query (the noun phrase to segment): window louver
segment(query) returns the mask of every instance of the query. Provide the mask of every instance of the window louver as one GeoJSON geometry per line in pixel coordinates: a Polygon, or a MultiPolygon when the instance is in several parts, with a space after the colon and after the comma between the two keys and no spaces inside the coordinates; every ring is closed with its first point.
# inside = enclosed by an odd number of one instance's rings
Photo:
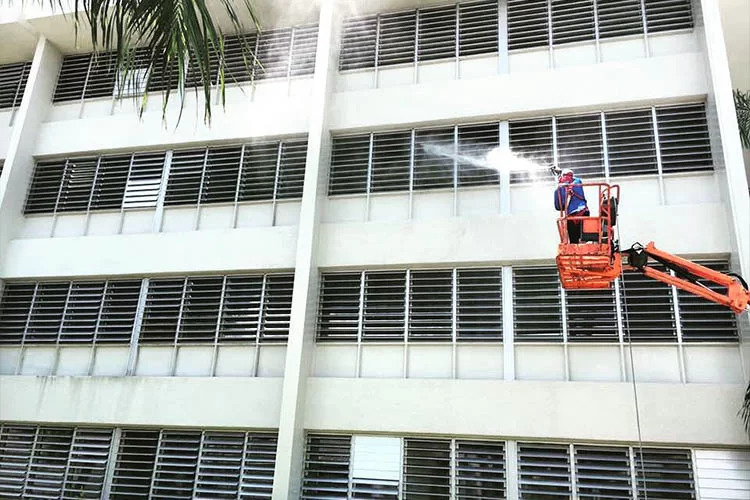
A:
{"type": "Polygon", "coordinates": [[[578,498],[585,499],[602,499],[600,498],[632,500],[632,486],[629,451],[627,447],[574,446],[575,454],[575,467],[578,498]]]}
{"type": "Polygon", "coordinates": [[[224,47],[224,78],[225,84],[229,84],[246,82],[252,80],[253,76],[253,68],[255,61],[251,53],[258,57],[257,46],[257,34],[253,33],[245,33],[247,34],[230,35],[225,38],[224,47]]]}
{"type": "Polygon", "coordinates": [[[559,167],[563,169],[568,168],[573,169],[578,177],[604,177],[604,160],[601,119],[599,114],[591,114],[557,118],[557,144],[559,160],[559,167]]]}
{"type": "Polygon", "coordinates": [[[652,174],[657,172],[656,147],[655,145],[651,109],[630,111],[610,112],[605,114],[608,155],[609,161],[610,175],[614,176],[621,175],[652,174]]]}
{"type": "MultiPolygon", "coordinates": [[[[542,165],[548,165],[554,162],[554,153],[553,127],[551,117],[531,120],[513,121],[509,122],[510,149],[515,155],[532,160],[542,165]]],[[[512,183],[531,180],[529,172],[513,171],[510,178],[512,183]]]]}
{"type": "Polygon", "coordinates": [[[237,432],[205,432],[201,446],[201,460],[197,470],[194,494],[196,498],[237,498],[241,470],[243,459],[243,448],[245,437],[243,433],[237,432]]]}
{"type": "Polygon", "coordinates": [[[32,455],[36,429],[30,426],[16,425],[6,425],[0,425],[0,461],[2,465],[0,469],[0,495],[4,498],[22,498],[26,474],[32,455]]]}
{"type": "Polygon", "coordinates": [[[645,497],[649,498],[677,500],[684,499],[695,499],[695,485],[693,473],[691,454],[689,450],[649,448],[635,449],[635,467],[639,498],[645,497]]]}
{"type": "Polygon", "coordinates": [[[31,65],[31,61],[4,65],[0,65],[0,109],[12,109],[20,106],[27,82],[31,65]]]}
{"type": "Polygon", "coordinates": [[[159,442],[159,431],[133,430],[122,430],[113,477],[110,498],[114,499],[145,498],[149,496],[152,476],[159,442]]]}
{"type": "Polygon", "coordinates": [[[160,436],[151,488],[150,496],[158,498],[178,498],[191,499],[198,463],[199,449],[201,438],[201,433],[197,431],[162,431],[160,436]]]}
{"type": "Polygon", "coordinates": [[[263,284],[263,276],[227,276],[222,311],[221,325],[219,336],[220,341],[255,341],[259,328],[260,306],[263,284]]]}
{"type": "Polygon", "coordinates": [[[206,164],[201,191],[201,203],[210,203],[231,202],[235,201],[240,165],[240,159],[242,155],[242,146],[230,146],[228,147],[213,147],[208,149],[206,164]]]}
{"type": "Polygon", "coordinates": [[[332,436],[309,434],[307,438],[305,457],[305,467],[302,490],[302,500],[321,500],[335,498],[347,498],[351,448],[351,436],[332,436]]]}
{"type": "Polygon", "coordinates": [[[318,310],[317,341],[356,341],[358,335],[361,273],[335,273],[333,274],[323,274],[321,278],[320,304],[318,310]]]}
{"type": "Polygon", "coordinates": [[[384,14],[380,15],[377,57],[377,65],[383,66],[414,62],[414,51],[416,35],[416,11],[409,11],[400,13],[384,14]]]}
{"type": "Polygon", "coordinates": [[[267,275],[265,283],[262,316],[261,340],[268,342],[286,342],[289,335],[289,329],[294,279],[294,275],[267,275]]]}
{"type": "Polygon", "coordinates": [[[33,283],[15,283],[11,282],[5,284],[2,292],[2,300],[0,300],[0,343],[7,344],[20,344],[22,341],[32,306],[36,285],[33,283]]]}
{"type": "Polygon", "coordinates": [[[406,274],[403,270],[393,272],[369,272],[365,274],[365,297],[362,338],[366,341],[395,340],[403,340],[405,325],[404,320],[405,310],[406,274]]]}
{"type": "Polygon", "coordinates": [[[424,9],[420,9],[418,13],[418,61],[424,61],[454,57],[456,53],[456,6],[451,6],[424,9]]]}
{"type": "Polygon", "coordinates": [[[58,78],[53,100],[54,103],[71,100],[82,99],[89,69],[91,62],[91,54],[73,55],[64,57],[58,78]]]}
{"type": "Polygon", "coordinates": [[[301,198],[303,190],[307,148],[307,140],[303,141],[292,141],[281,143],[281,152],[280,165],[277,186],[277,199],[290,199],[301,198]]]}
{"type": "Polygon", "coordinates": [[[244,448],[240,484],[239,498],[242,500],[247,499],[271,499],[276,453],[278,442],[278,435],[274,433],[248,433],[246,439],[244,448]]]}
{"type": "Polygon", "coordinates": [[[548,32],[549,28],[549,15],[548,0],[508,0],[508,46],[510,50],[547,46],[549,42],[548,32]]]}
{"type": "Polygon", "coordinates": [[[25,204],[24,214],[43,213],[51,213],[55,211],[65,169],[66,160],[44,160],[37,162],[25,204]]]}
{"type": "Polygon", "coordinates": [[[455,444],[456,450],[455,467],[456,487],[456,498],[461,500],[500,499],[506,498],[505,482],[506,472],[504,442],[474,441],[467,441],[457,440],[455,444]]]}
{"type": "Polygon", "coordinates": [[[156,206],[162,181],[162,177],[164,160],[164,153],[141,153],[143,154],[134,154],[127,181],[123,201],[123,209],[129,209],[148,208],[156,206]]]}
{"type": "Polygon", "coordinates": [[[97,499],[101,497],[102,493],[109,453],[112,442],[112,430],[106,429],[84,428],[76,428],[74,434],[69,456],[62,495],[62,500],[70,500],[87,498],[92,499],[97,499]]]}
{"type": "Polygon", "coordinates": [[[643,33],[643,18],[641,8],[641,0],[596,0],[597,16],[598,21],[599,37],[603,39],[620,36],[635,35],[643,33]]]}
{"type": "Polygon", "coordinates": [[[651,33],[680,29],[693,28],[692,8],[690,0],[644,0],[646,11],[647,30],[651,33]]]}
{"type": "Polygon", "coordinates": [[[411,135],[409,131],[373,134],[373,142],[371,184],[371,193],[409,190],[410,180],[411,135]]]}
{"type": "Polygon", "coordinates": [[[180,316],[181,306],[186,280],[178,277],[178,279],[153,279],[149,281],[148,292],[139,338],[139,342],[143,343],[156,342],[169,342],[174,341],[180,316]]]}
{"type": "Polygon", "coordinates": [[[705,105],[701,104],[656,108],[660,152],[662,161],[662,168],[665,173],[672,172],[703,170],[710,170],[712,166],[711,150],[706,116],[705,105]]]}
{"type": "Polygon", "coordinates": [[[552,8],[552,40],[555,45],[566,43],[593,40],[595,37],[594,4],[594,0],[552,0],[551,4],[552,8]]]}
{"type": "Polygon", "coordinates": [[[332,153],[328,191],[328,195],[366,193],[370,147],[370,134],[345,137],[334,137],[332,141],[332,153]]]}
{"type": "Polygon", "coordinates": [[[107,281],[103,301],[100,311],[95,338],[96,342],[129,343],[132,335],[140,293],[141,280],[121,280],[117,281],[107,281]]]}
{"type": "Polygon", "coordinates": [[[457,147],[459,156],[458,165],[458,186],[465,186],[499,184],[499,174],[496,170],[475,165],[461,159],[466,156],[482,160],[486,158],[488,153],[499,146],[499,128],[497,123],[487,123],[489,124],[466,125],[458,127],[458,143],[457,147]]]}
{"type": "Polygon", "coordinates": [[[57,212],[80,211],[84,211],[88,208],[97,167],[97,158],[81,158],[79,159],[69,159],[66,164],[62,182],[57,208],[57,212]]]}
{"type": "Polygon", "coordinates": [[[239,200],[244,201],[269,200],[273,198],[278,161],[279,142],[254,144],[245,146],[245,153],[242,170],[239,200]]]}
{"type": "Polygon", "coordinates": [[[114,156],[104,156],[99,159],[97,173],[93,188],[90,207],[92,209],[120,209],[122,205],[128,178],[132,155],[116,155],[114,156]]]}
{"type": "Polygon", "coordinates": [[[554,498],[570,498],[572,491],[570,475],[571,470],[569,446],[565,445],[518,443],[519,497],[523,499],[554,498]]]}
{"type": "Polygon", "coordinates": [[[73,437],[73,430],[69,428],[53,428],[41,427],[37,429],[24,487],[22,498],[49,499],[56,499],[61,498],[65,473],[73,437]]]}
{"type": "Polygon", "coordinates": [[[216,335],[224,278],[220,277],[202,277],[198,278],[188,278],[186,282],[178,335],[179,340],[189,342],[193,341],[200,342],[212,341],[216,335]]]}
{"type": "Polygon", "coordinates": [[[454,183],[454,161],[452,157],[455,149],[454,127],[448,128],[417,130],[415,136],[414,169],[414,189],[425,189],[445,187],[452,187],[454,183]]]}
{"type": "Polygon", "coordinates": [[[452,339],[452,305],[453,301],[452,270],[444,271],[414,271],[410,272],[408,339],[412,341],[436,341],[452,339]]]}
{"type": "Polygon", "coordinates": [[[103,53],[101,54],[92,54],[90,67],[83,96],[85,98],[108,97],[113,95],[116,76],[115,69],[115,53],[103,53]]]}
{"type": "Polygon", "coordinates": [[[289,59],[292,29],[288,28],[269,31],[266,31],[260,34],[256,56],[259,62],[255,63],[254,76],[256,80],[275,78],[286,77],[289,69],[289,59]]]}
{"type": "Polygon", "coordinates": [[[456,310],[457,340],[462,341],[473,341],[502,340],[503,331],[502,318],[502,271],[498,269],[458,269],[457,274],[457,299],[456,310]]]}
{"type": "Polygon", "coordinates": [[[516,341],[562,341],[561,292],[556,268],[539,267],[537,268],[513,268],[514,299],[514,329],[516,341]]]}
{"type": "Polygon", "coordinates": [[[403,491],[405,497],[416,496],[422,496],[432,498],[444,498],[449,499],[451,495],[451,444],[450,440],[405,438],[404,445],[403,491]]]}
{"type": "Polygon", "coordinates": [[[377,36],[377,17],[375,15],[349,19],[345,20],[343,26],[341,48],[339,60],[339,71],[347,70],[366,68],[375,66],[376,42],[377,36]]]}
{"type": "Polygon", "coordinates": [[[625,272],[621,285],[622,301],[625,311],[623,315],[623,324],[626,341],[629,337],[634,341],[673,341],[676,337],[676,331],[671,288],[659,282],[654,281],[637,272],[625,272]]]}
{"type": "Polygon", "coordinates": [[[291,76],[308,75],[314,73],[318,35],[318,24],[294,28],[292,48],[291,71],[291,76]]]}
{"type": "Polygon", "coordinates": [[[614,288],[594,290],[566,290],[567,335],[570,341],[618,341],[618,335],[617,316],[615,304],[614,288]]]}
{"type": "Polygon", "coordinates": [[[459,3],[459,56],[465,56],[493,53],[498,51],[498,6],[497,2],[480,1],[471,3],[459,3]]]}
{"type": "Polygon", "coordinates": [[[196,149],[176,151],[173,153],[167,185],[164,204],[168,206],[186,204],[194,204],[198,203],[207,151],[206,147],[200,149],[196,149]]]}
{"type": "MultiPolygon", "coordinates": [[[[702,298],[678,289],[679,312],[683,341],[737,341],[738,331],[736,316],[726,308],[702,298]]],[[[728,263],[724,261],[706,261],[698,263],[725,274],[730,271],[728,263]]],[[[726,290],[714,284],[700,280],[698,281],[713,290],[723,294],[726,290]]]]}
{"type": "Polygon", "coordinates": [[[67,281],[59,283],[41,283],[37,286],[34,299],[34,305],[30,313],[25,338],[25,343],[53,343],[57,342],[70,285],[67,281]]]}
{"type": "Polygon", "coordinates": [[[89,343],[93,342],[105,287],[104,282],[73,282],[71,284],[60,331],[60,343],[72,343],[76,342],[89,343]]]}

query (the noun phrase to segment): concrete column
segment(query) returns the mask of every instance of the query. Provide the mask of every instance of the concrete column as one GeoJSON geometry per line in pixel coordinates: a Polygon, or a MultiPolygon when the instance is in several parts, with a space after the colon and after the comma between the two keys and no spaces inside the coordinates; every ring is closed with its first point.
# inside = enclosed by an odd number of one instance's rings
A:
{"type": "Polygon", "coordinates": [[[9,241],[15,237],[23,222],[23,206],[34,166],[33,154],[39,128],[51,105],[55,84],[63,56],[57,50],[44,36],[40,36],[36,48],[25,92],[15,119],[9,143],[4,169],[4,174],[0,180],[0,259],[4,258],[9,241]]]}
{"type": "Polygon", "coordinates": [[[297,245],[289,340],[287,349],[279,426],[279,432],[272,498],[279,500],[300,498],[302,473],[304,462],[304,415],[307,378],[310,372],[314,343],[319,277],[317,263],[319,226],[322,203],[325,199],[325,184],[331,144],[328,120],[328,109],[337,66],[338,31],[340,20],[334,10],[334,0],[323,0],[321,4],[318,41],[311,105],[306,166],[297,245]]]}

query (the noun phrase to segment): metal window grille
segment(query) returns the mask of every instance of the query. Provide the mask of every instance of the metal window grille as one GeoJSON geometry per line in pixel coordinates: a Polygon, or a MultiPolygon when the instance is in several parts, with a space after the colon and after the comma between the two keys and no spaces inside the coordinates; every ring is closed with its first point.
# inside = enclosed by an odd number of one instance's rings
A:
{"type": "Polygon", "coordinates": [[[522,49],[547,46],[549,42],[549,5],[548,0],[508,0],[508,50],[522,49]]]}
{"type": "Polygon", "coordinates": [[[563,340],[561,305],[561,289],[556,267],[513,267],[514,336],[516,341],[559,341],[563,340]]]}
{"type": "Polygon", "coordinates": [[[643,450],[635,449],[635,467],[637,480],[638,498],[671,499],[669,500],[696,499],[695,486],[695,481],[690,450],[655,448],[644,448],[643,450]]]}
{"type": "Polygon", "coordinates": [[[451,439],[428,439],[404,438],[403,491],[405,497],[451,498],[451,439]]]}
{"type": "Polygon", "coordinates": [[[459,500],[488,499],[506,499],[506,472],[505,449],[503,442],[455,440],[455,498],[459,500]]]}
{"type": "Polygon", "coordinates": [[[20,344],[24,336],[33,301],[35,288],[35,283],[25,282],[6,282],[2,291],[2,296],[0,302],[0,343],[7,344],[20,344]]]}
{"type": "MultiPolygon", "coordinates": [[[[684,291],[678,289],[679,317],[683,340],[688,342],[711,341],[738,341],[738,327],[736,317],[731,311],[724,307],[684,291]]],[[[730,271],[728,261],[698,261],[703,265],[720,272],[726,273],[730,271]]],[[[712,283],[707,283],[700,279],[699,282],[720,293],[725,293],[725,290],[712,283]]]]}
{"type": "Polygon", "coordinates": [[[96,174],[97,164],[97,160],[94,156],[89,158],[68,159],[66,163],[58,200],[56,211],[60,213],[64,212],[79,211],[84,211],[88,208],[96,174]]]}
{"type": "Polygon", "coordinates": [[[0,65],[0,109],[13,109],[20,106],[27,82],[31,66],[31,61],[2,65],[0,65]]]}
{"type": "Polygon", "coordinates": [[[202,182],[200,204],[210,203],[233,202],[236,196],[238,175],[242,153],[242,146],[228,146],[226,147],[216,147],[208,148],[205,169],[202,182]]]}
{"type": "MultiPolygon", "coordinates": [[[[417,61],[426,61],[454,57],[456,53],[456,8],[452,5],[425,9],[418,10],[419,21],[418,32],[417,61]]],[[[406,52],[407,48],[402,50],[406,52]]]]}
{"type": "Polygon", "coordinates": [[[256,201],[273,199],[278,162],[278,156],[279,142],[246,145],[245,150],[245,156],[243,161],[239,191],[239,201],[256,201]]]}
{"type": "Polygon", "coordinates": [[[264,288],[260,335],[260,341],[271,342],[286,342],[289,336],[289,332],[294,278],[293,274],[286,275],[267,275],[264,288]]]}
{"type": "Polygon", "coordinates": [[[576,175],[589,177],[604,177],[604,157],[601,118],[599,113],[588,115],[580,115],[557,118],[556,122],[558,158],[558,164],[560,168],[569,168],[575,171],[576,175]]]}
{"type": "Polygon", "coordinates": [[[200,450],[201,431],[173,431],[163,430],[160,435],[149,497],[160,497],[192,499],[193,495],[193,486],[195,482],[200,450]]]}
{"type": "Polygon", "coordinates": [[[271,499],[276,453],[278,445],[278,433],[261,433],[255,432],[246,434],[245,444],[243,452],[243,463],[241,472],[239,494],[241,500],[248,499],[271,499]]]}
{"type": "MultiPolygon", "coordinates": [[[[513,121],[509,122],[509,132],[510,148],[513,153],[523,158],[529,159],[543,165],[548,165],[553,163],[555,157],[553,131],[553,123],[551,118],[540,118],[528,120],[513,121]]],[[[531,180],[530,173],[523,171],[511,171],[511,183],[527,181],[531,180]]]]}
{"type": "Polygon", "coordinates": [[[210,432],[206,431],[203,436],[201,447],[201,460],[197,469],[194,494],[195,498],[237,498],[243,459],[243,448],[245,436],[242,432],[210,432]]]}
{"type": "Polygon", "coordinates": [[[409,190],[411,145],[411,134],[408,130],[403,132],[390,132],[373,134],[371,176],[371,193],[383,192],[402,191],[409,190]]]}
{"type": "Polygon", "coordinates": [[[290,199],[301,198],[303,190],[307,149],[307,140],[300,141],[286,141],[281,143],[280,148],[281,146],[279,173],[277,183],[277,199],[290,199]]]}
{"type": "Polygon", "coordinates": [[[498,3],[494,1],[480,1],[476,2],[459,4],[459,56],[467,56],[494,53],[498,51],[498,3]]]}
{"type": "Polygon", "coordinates": [[[91,197],[90,209],[94,210],[113,209],[121,209],[126,188],[132,155],[127,154],[123,155],[103,156],[99,159],[98,167],[91,197]]]}
{"type": "Polygon", "coordinates": [[[621,284],[622,303],[625,310],[623,326],[626,340],[645,342],[675,341],[677,335],[671,287],[646,277],[642,274],[634,271],[624,272],[621,284]]]}
{"type": "Polygon", "coordinates": [[[558,498],[570,498],[572,494],[571,468],[569,446],[563,445],[536,443],[518,443],[518,486],[520,499],[558,498]]]}
{"type": "Polygon", "coordinates": [[[23,489],[22,498],[48,498],[52,499],[61,497],[66,468],[73,437],[73,429],[69,428],[45,427],[39,427],[36,431],[32,452],[29,462],[23,489]]]}
{"type": "Polygon", "coordinates": [[[150,487],[159,441],[159,430],[122,430],[114,470],[110,498],[114,499],[141,498],[147,498],[150,493],[150,487]]]}
{"type": "Polygon", "coordinates": [[[692,5],[690,0],[644,0],[646,12],[646,19],[648,32],[651,33],[681,29],[689,29],[693,27],[692,5]]]}
{"type": "Polygon", "coordinates": [[[321,500],[335,498],[347,498],[351,452],[351,436],[337,436],[309,434],[306,440],[305,465],[301,498],[305,500],[321,500]]]}
{"type": "Polygon", "coordinates": [[[607,147],[610,176],[646,174],[656,174],[658,170],[657,163],[652,114],[650,109],[612,112],[605,113],[607,147]]]}
{"type": "Polygon", "coordinates": [[[416,130],[415,135],[414,168],[414,189],[446,188],[452,188],[454,184],[454,161],[453,157],[455,146],[454,127],[443,127],[445,128],[416,130]]]}
{"type": "Polygon", "coordinates": [[[468,156],[473,158],[486,159],[488,153],[499,146],[499,128],[498,123],[484,123],[486,124],[464,125],[458,126],[457,136],[458,168],[458,186],[468,186],[500,184],[499,174],[496,170],[472,164],[463,159],[468,156]]]}
{"type": "Polygon", "coordinates": [[[36,288],[33,307],[30,313],[24,339],[26,343],[55,343],[58,338],[70,286],[70,282],[59,282],[57,283],[39,283],[36,288]]]}
{"type": "Polygon", "coordinates": [[[226,84],[247,82],[253,80],[253,68],[256,63],[255,59],[250,54],[251,51],[257,59],[258,55],[256,51],[257,45],[257,34],[253,33],[245,33],[247,34],[231,35],[226,37],[224,41],[224,80],[226,84]]]}
{"type": "Polygon", "coordinates": [[[128,209],[151,208],[157,205],[158,198],[162,183],[163,166],[165,159],[165,153],[162,152],[158,153],[138,153],[133,155],[132,162],[127,179],[122,202],[122,209],[128,209]]]}
{"type": "Polygon", "coordinates": [[[66,500],[81,499],[85,498],[96,499],[101,497],[105,479],[105,474],[112,442],[112,429],[86,428],[76,428],[74,434],[67,465],[61,499],[66,500]]]}
{"type": "Polygon", "coordinates": [[[216,326],[218,321],[224,278],[219,276],[203,277],[188,278],[186,282],[178,333],[177,336],[178,340],[190,342],[209,342],[214,339],[216,332],[216,326]]]}
{"type": "Polygon", "coordinates": [[[594,342],[598,341],[617,342],[618,338],[617,312],[616,312],[614,287],[606,289],[594,290],[565,290],[566,304],[567,334],[569,341],[585,341],[594,342]]]}
{"type": "Polygon", "coordinates": [[[219,332],[219,340],[224,342],[241,341],[255,341],[258,333],[260,316],[260,306],[263,293],[263,276],[227,276],[224,294],[221,321],[219,332]]]}
{"type": "Polygon", "coordinates": [[[98,280],[98,282],[72,282],[70,286],[61,325],[59,339],[60,343],[89,343],[93,342],[104,293],[105,283],[98,280]]]}
{"type": "Polygon", "coordinates": [[[551,4],[552,8],[552,35],[553,45],[574,42],[595,40],[594,0],[552,0],[551,4]]]}
{"type": "Polygon", "coordinates": [[[65,169],[66,160],[42,160],[37,162],[30,185],[25,204],[24,214],[43,213],[54,213],[59,195],[65,169]]]}
{"type": "Polygon", "coordinates": [[[713,166],[705,106],[702,102],[698,104],[673,106],[667,107],[657,107],[656,110],[662,166],[664,173],[672,172],[705,170],[711,170],[713,166]]]}
{"type": "Polygon", "coordinates": [[[456,337],[458,341],[485,341],[490,340],[501,341],[503,325],[502,320],[502,271],[498,268],[493,269],[457,269],[456,274],[456,293],[457,297],[456,310],[456,337]]]}
{"type": "Polygon", "coordinates": [[[258,80],[286,77],[288,72],[290,47],[292,32],[292,28],[287,28],[269,31],[265,31],[258,36],[257,60],[254,70],[254,78],[258,80]]]}
{"type": "Polygon", "coordinates": [[[452,340],[453,318],[452,310],[453,298],[453,282],[451,270],[440,270],[438,271],[411,271],[409,279],[409,306],[408,337],[409,341],[448,341],[452,340]]]}
{"type": "Polygon", "coordinates": [[[332,142],[332,153],[328,187],[328,195],[347,194],[363,194],[367,192],[368,186],[368,170],[370,146],[370,134],[353,136],[335,137],[332,142]]]}
{"type": "Polygon", "coordinates": [[[177,331],[185,282],[183,278],[173,279],[155,279],[149,280],[147,296],[139,338],[141,344],[153,342],[167,342],[174,341],[177,331]]]}
{"type": "Polygon", "coordinates": [[[379,15],[379,23],[377,59],[378,66],[384,66],[414,62],[414,51],[416,36],[416,11],[383,14],[379,15]]]}
{"type": "Polygon", "coordinates": [[[377,37],[377,28],[378,20],[376,15],[348,19],[343,22],[342,38],[339,61],[339,71],[375,67],[375,60],[377,37]]]}
{"type": "Polygon", "coordinates": [[[30,426],[5,424],[0,426],[0,462],[2,466],[0,470],[0,494],[5,498],[21,498],[23,493],[25,480],[33,451],[34,440],[36,432],[36,428],[30,426]]]}
{"type": "Polygon", "coordinates": [[[314,73],[319,28],[317,24],[304,26],[294,28],[291,54],[290,71],[291,76],[310,75],[314,73]]]}
{"type": "Polygon", "coordinates": [[[91,54],[86,54],[82,55],[72,55],[64,57],[58,78],[53,100],[54,103],[72,100],[79,100],[83,98],[87,77],[91,63],[91,54]]]}
{"type": "Polygon", "coordinates": [[[199,198],[202,177],[207,151],[205,147],[200,149],[178,150],[173,153],[169,174],[164,202],[165,206],[181,205],[185,204],[192,205],[197,203],[199,198]]]}
{"type": "Polygon", "coordinates": [[[598,499],[602,498],[632,500],[632,484],[629,449],[626,447],[576,445],[574,449],[576,485],[578,499],[598,499]]]}
{"type": "Polygon", "coordinates": [[[317,342],[334,341],[356,341],[358,334],[361,282],[362,273],[326,273],[321,276],[320,304],[318,310],[317,335],[317,342]]]}
{"type": "Polygon", "coordinates": [[[388,271],[384,272],[365,272],[365,295],[364,299],[362,339],[366,341],[397,340],[403,340],[404,336],[406,277],[406,271],[388,271]]]}
{"type": "Polygon", "coordinates": [[[641,0],[596,0],[596,4],[599,35],[601,39],[622,36],[643,34],[643,20],[641,0]]]}

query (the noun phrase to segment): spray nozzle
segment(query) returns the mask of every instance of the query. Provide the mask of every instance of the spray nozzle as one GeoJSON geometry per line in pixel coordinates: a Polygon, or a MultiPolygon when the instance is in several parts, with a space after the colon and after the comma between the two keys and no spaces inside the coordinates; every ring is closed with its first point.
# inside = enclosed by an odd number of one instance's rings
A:
{"type": "Polygon", "coordinates": [[[562,171],[557,165],[554,164],[549,167],[549,171],[555,176],[558,177],[561,175],[562,171]]]}

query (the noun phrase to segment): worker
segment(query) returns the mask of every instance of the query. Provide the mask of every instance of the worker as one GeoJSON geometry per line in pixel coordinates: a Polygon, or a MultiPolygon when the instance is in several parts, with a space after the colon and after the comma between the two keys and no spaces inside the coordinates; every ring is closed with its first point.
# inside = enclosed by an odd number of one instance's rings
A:
{"type": "MultiPolygon", "coordinates": [[[[565,168],[561,171],[558,180],[558,186],[555,191],[554,198],[554,205],[556,210],[560,211],[564,210],[568,216],[579,217],[589,216],[590,214],[585,197],[581,179],[574,176],[573,170],[565,168]]],[[[567,223],[569,242],[575,244],[579,243],[581,235],[581,220],[568,220],[567,223]]]]}

